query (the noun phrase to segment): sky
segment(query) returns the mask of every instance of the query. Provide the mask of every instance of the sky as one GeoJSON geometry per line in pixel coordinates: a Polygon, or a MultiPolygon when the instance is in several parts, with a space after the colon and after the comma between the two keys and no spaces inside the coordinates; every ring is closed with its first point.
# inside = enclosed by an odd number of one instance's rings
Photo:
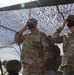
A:
{"type": "Polygon", "coordinates": [[[21,3],[27,3],[25,2],[36,1],[34,0],[0,0],[0,8],[7,6],[13,5],[21,3]]]}

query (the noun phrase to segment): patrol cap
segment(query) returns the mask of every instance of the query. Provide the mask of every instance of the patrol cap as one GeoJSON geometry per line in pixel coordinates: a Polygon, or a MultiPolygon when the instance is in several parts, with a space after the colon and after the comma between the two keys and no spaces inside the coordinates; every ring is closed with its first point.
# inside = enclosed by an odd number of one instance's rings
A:
{"type": "Polygon", "coordinates": [[[70,15],[67,17],[67,21],[72,20],[74,20],[74,15],[70,15]]]}
{"type": "Polygon", "coordinates": [[[34,18],[29,18],[31,19],[28,19],[27,23],[34,22],[38,23],[36,22],[38,21],[34,18]]]}
{"type": "Polygon", "coordinates": [[[74,15],[69,15],[66,21],[68,22],[67,25],[69,28],[73,26],[74,26],[74,15]]]}

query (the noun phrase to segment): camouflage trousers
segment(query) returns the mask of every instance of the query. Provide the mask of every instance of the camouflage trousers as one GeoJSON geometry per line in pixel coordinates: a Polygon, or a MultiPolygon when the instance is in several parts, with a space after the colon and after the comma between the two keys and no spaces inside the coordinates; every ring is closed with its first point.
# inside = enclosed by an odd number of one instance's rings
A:
{"type": "Polygon", "coordinates": [[[74,75],[74,67],[68,66],[64,66],[63,69],[63,75],[74,75]]]}
{"type": "Polygon", "coordinates": [[[23,68],[23,71],[22,75],[43,75],[43,71],[41,69],[31,68],[23,68]]]}

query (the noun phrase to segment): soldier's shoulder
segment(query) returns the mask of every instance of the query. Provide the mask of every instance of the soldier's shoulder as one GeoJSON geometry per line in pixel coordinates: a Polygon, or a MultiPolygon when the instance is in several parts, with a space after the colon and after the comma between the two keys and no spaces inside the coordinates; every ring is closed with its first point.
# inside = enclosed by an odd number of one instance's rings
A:
{"type": "Polygon", "coordinates": [[[46,38],[47,40],[47,36],[44,32],[40,32],[40,36],[43,38],[46,38]]]}
{"type": "Polygon", "coordinates": [[[40,35],[46,36],[46,34],[44,32],[40,31],[39,30],[40,35]]]}

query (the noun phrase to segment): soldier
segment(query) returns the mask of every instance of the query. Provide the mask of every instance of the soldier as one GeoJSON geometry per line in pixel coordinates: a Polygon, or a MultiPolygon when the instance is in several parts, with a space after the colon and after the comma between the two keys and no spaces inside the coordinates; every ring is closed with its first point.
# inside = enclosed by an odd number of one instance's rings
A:
{"type": "Polygon", "coordinates": [[[53,42],[58,43],[63,43],[64,56],[62,58],[63,74],[64,75],[74,75],[74,15],[69,15],[67,19],[66,18],[66,22],[65,20],[64,22],[61,26],[61,28],[60,26],[52,36],[51,38],[53,42]],[[64,35],[60,35],[61,31],[62,31],[66,24],[67,24],[68,27],[70,31],[71,32],[64,35]]]}
{"type": "Polygon", "coordinates": [[[46,38],[46,34],[42,32],[37,29],[37,20],[33,18],[32,18],[28,20],[26,25],[25,25],[23,29],[22,29],[18,32],[16,32],[14,39],[15,42],[18,43],[23,43],[22,46],[21,58],[22,58],[24,62],[23,67],[23,75],[43,75],[44,72],[43,72],[47,63],[52,57],[51,51],[50,51],[47,39],[46,38]],[[29,33],[25,34],[22,33],[28,29],[31,31],[29,33]]]}
{"type": "Polygon", "coordinates": [[[60,48],[52,42],[51,37],[51,35],[49,35],[48,34],[47,39],[49,43],[49,46],[53,56],[52,62],[53,63],[49,64],[51,62],[48,63],[46,69],[47,67],[47,71],[48,70],[58,71],[56,70],[60,67],[58,66],[61,65],[61,59],[60,52],[60,48]]]}

